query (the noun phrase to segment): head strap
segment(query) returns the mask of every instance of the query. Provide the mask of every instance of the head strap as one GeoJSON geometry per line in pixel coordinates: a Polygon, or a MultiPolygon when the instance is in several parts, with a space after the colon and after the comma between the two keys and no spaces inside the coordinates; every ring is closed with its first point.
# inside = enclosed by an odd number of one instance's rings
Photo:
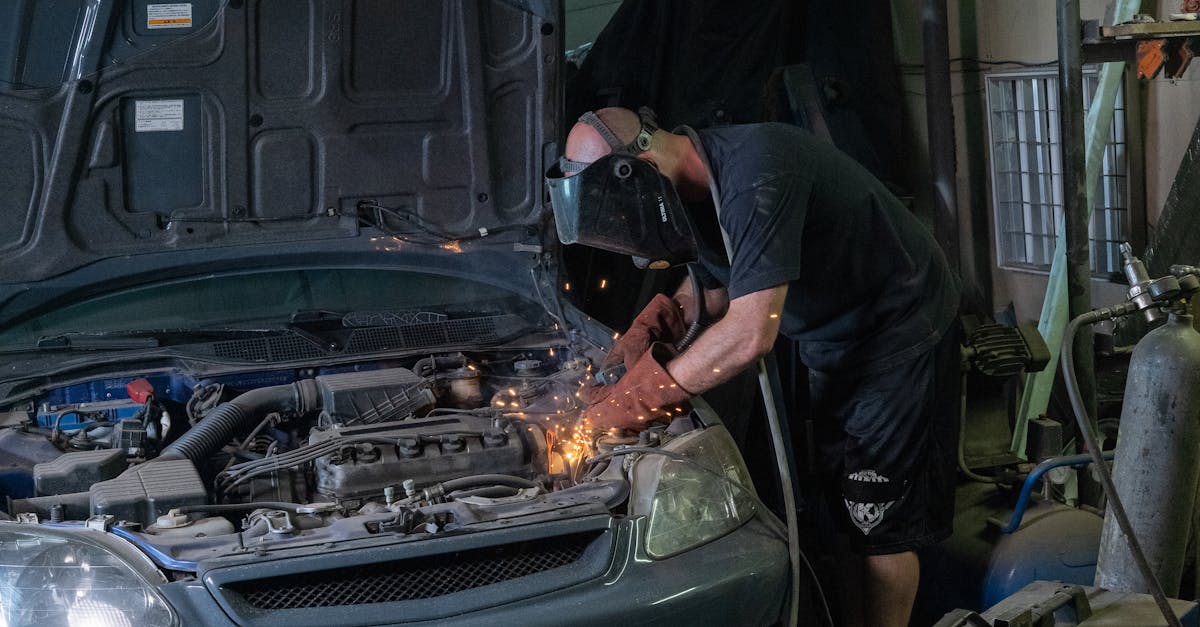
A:
{"type": "MultiPolygon", "coordinates": [[[[593,112],[589,111],[580,116],[578,122],[591,126],[607,142],[613,154],[624,154],[632,156],[636,156],[649,150],[652,144],[652,136],[659,129],[653,109],[642,106],[638,111],[640,126],[639,130],[633,141],[627,144],[622,143],[615,133],[593,112]]],[[[560,170],[565,174],[578,173],[591,164],[569,160],[564,156],[559,159],[560,170]]]]}

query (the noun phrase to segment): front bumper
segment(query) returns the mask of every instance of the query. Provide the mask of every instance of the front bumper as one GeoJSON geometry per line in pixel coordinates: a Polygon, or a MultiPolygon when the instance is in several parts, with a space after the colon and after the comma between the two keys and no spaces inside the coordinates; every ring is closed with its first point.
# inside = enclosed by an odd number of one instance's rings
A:
{"type": "MultiPolygon", "coordinates": [[[[771,530],[777,521],[765,522],[761,514],[724,537],[667,559],[653,560],[644,553],[645,518],[614,519],[607,516],[436,539],[405,545],[339,551],[327,545],[306,555],[203,567],[196,581],[169,583],[160,588],[185,624],[228,625],[372,625],[391,624],[486,625],[509,624],[536,625],[607,625],[618,624],[763,625],[779,621],[789,585],[786,544],[771,530]],[[261,580],[319,582],[328,569],[368,565],[396,559],[452,564],[466,551],[553,535],[592,533],[595,538],[575,563],[491,584],[422,598],[321,606],[322,600],[306,596],[300,607],[264,609],[261,603],[249,603],[241,591],[247,583],[261,580]]],[[[344,585],[340,599],[348,599],[344,585]]]]}

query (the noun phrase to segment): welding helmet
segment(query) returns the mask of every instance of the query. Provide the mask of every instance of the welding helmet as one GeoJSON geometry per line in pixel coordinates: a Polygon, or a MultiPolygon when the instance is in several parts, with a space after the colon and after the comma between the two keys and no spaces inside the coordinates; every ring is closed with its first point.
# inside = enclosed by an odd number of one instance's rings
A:
{"type": "Polygon", "coordinates": [[[650,148],[652,134],[657,128],[650,110],[643,108],[639,113],[642,123],[637,137],[628,145],[624,144],[591,112],[579,119],[596,129],[612,148],[612,153],[590,164],[579,163],[563,158],[546,173],[546,180],[560,240],[565,244],[577,243],[631,256],[637,267],[659,269],[695,261],[697,257],[697,246],[693,228],[673,184],[650,163],[636,157],[650,148]]]}

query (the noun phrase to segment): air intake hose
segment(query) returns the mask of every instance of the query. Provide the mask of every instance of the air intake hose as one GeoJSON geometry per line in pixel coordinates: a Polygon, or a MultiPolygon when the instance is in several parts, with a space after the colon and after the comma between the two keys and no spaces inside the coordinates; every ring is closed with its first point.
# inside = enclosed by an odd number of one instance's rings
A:
{"type": "Polygon", "coordinates": [[[321,409],[321,398],[314,380],[302,380],[291,384],[260,388],[249,391],[217,407],[205,418],[164,449],[155,460],[189,459],[198,469],[209,458],[216,453],[241,429],[249,428],[266,413],[300,414],[321,409]]]}

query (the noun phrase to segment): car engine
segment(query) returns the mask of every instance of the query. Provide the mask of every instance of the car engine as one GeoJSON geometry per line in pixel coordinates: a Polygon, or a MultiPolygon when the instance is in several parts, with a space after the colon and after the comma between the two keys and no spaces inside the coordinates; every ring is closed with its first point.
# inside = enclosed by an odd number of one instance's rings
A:
{"type": "MultiPolygon", "coordinates": [[[[145,377],[89,382],[51,391],[33,405],[20,426],[0,429],[0,450],[13,453],[17,461],[0,487],[8,496],[4,507],[9,515],[116,524],[159,539],[217,542],[236,533],[238,544],[250,537],[279,540],[305,529],[332,527],[349,519],[373,533],[398,529],[428,532],[499,517],[530,514],[561,507],[570,499],[548,499],[582,483],[581,459],[619,443],[636,444],[639,439],[585,433],[577,429],[591,363],[548,349],[508,353],[431,355],[414,361],[356,364],[329,371],[309,369],[234,374],[195,381],[182,371],[148,373],[145,377]]],[[[620,501],[626,494],[610,485],[587,501],[620,501]]]]}

